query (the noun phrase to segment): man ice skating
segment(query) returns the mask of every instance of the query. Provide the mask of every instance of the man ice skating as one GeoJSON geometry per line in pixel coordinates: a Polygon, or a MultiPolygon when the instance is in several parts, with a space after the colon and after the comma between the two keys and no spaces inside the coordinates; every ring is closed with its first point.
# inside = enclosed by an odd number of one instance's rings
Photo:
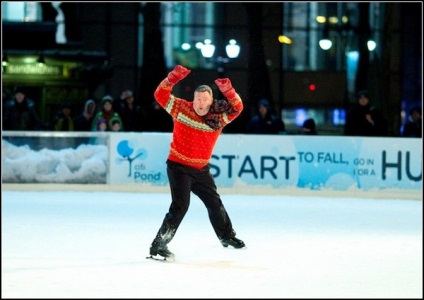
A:
{"type": "Polygon", "coordinates": [[[245,248],[244,242],[237,238],[230,219],[222,202],[208,164],[218,138],[225,126],[238,117],[243,109],[243,104],[228,78],[216,79],[215,83],[227,100],[214,100],[212,90],[208,85],[200,85],[194,92],[194,98],[192,102],[178,98],[171,94],[173,86],[188,75],[192,71],[178,64],[158,86],[154,94],[156,100],[172,117],[174,121],[173,135],[167,160],[167,173],[171,190],[172,202],[160,228],[150,247],[150,257],[173,259],[174,255],[167,246],[174,236],[189,207],[191,191],[198,196],[207,208],[210,221],[219,240],[224,247],[231,246],[235,248],[245,248]]]}

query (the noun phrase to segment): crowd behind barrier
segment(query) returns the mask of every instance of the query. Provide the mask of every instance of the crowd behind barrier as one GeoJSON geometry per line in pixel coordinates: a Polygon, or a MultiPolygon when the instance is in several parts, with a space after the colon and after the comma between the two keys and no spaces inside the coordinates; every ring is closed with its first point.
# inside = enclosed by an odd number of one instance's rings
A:
{"type": "MultiPolygon", "coordinates": [[[[224,193],[285,194],[311,193],[316,194],[354,196],[371,193],[378,197],[422,199],[422,147],[420,139],[406,138],[312,136],[224,134],[218,142],[211,161],[211,170],[218,186],[224,193]]],[[[38,188],[47,187],[63,190],[76,188],[96,190],[112,190],[158,192],[168,192],[168,182],[165,163],[172,137],[171,133],[135,132],[92,132],[2,131],[2,180],[3,188],[10,189],[38,188]]]]}
{"type": "MultiPolygon", "coordinates": [[[[57,110],[49,120],[41,120],[35,105],[36,101],[29,96],[26,88],[17,86],[10,98],[4,98],[3,117],[2,122],[3,130],[44,131],[109,131],[132,132],[171,132],[173,128],[173,121],[166,111],[160,107],[156,101],[144,108],[140,103],[140,99],[129,89],[124,89],[118,98],[107,94],[97,101],[92,99],[83,100],[78,108],[65,99],[57,110]]],[[[319,125],[313,116],[305,116],[302,126],[291,128],[286,123],[273,109],[270,99],[262,98],[257,100],[257,106],[245,125],[240,124],[235,133],[258,134],[268,134],[285,135],[289,134],[314,135],[325,135],[327,129],[323,124],[319,125]]],[[[352,104],[346,112],[346,119],[342,132],[337,128],[338,135],[349,136],[366,136],[385,137],[389,136],[387,119],[376,106],[373,106],[367,90],[363,90],[358,92],[356,101],[352,104]]],[[[403,118],[399,136],[408,137],[422,138],[422,106],[415,106],[403,118]]]]}

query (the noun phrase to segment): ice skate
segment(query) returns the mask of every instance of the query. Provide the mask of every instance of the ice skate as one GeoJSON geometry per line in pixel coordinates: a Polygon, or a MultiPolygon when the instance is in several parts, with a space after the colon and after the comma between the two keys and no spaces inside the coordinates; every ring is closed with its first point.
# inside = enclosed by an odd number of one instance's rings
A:
{"type": "Polygon", "coordinates": [[[174,261],[175,255],[168,249],[167,245],[172,239],[176,232],[176,228],[168,224],[164,221],[156,236],[151,245],[150,250],[150,257],[146,258],[151,258],[156,260],[169,261],[174,261]]]}
{"type": "Polygon", "coordinates": [[[174,261],[175,257],[175,255],[170,251],[166,245],[161,245],[158,243],[153,242],[150,248],[150,257],[146,257],[149,258],[157,260],[170,261],[174,261]]]}
{"type": "Polygon", "coordinates": [[[225,247],[228,247],[229,245],[237,249],[245,247],[245,245],[243,241],[235,237],[228,239],[222,239],[220,240],[222,245],[225,247]]]}

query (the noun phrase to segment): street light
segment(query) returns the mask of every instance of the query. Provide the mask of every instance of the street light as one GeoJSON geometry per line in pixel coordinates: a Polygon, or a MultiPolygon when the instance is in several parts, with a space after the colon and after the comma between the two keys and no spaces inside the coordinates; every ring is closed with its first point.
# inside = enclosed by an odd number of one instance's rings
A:
{"type": "Polygon", "coordinates": [[[320,47],[324,50],[329,50],[332,46],[332,41],[328,38],[324,38],[319,41],[319,43],[320,47]]]}
{"type": "Polygon", "coordinates": [[[213,55],[215,51],[215,45],[212,44],[210,39],[205,39],[204,44],[201,44],[200,47],[201,52],[203,57],[210,59],[213,55]]]}
{"type": "MultiPolygon", "coordinates": [[[[225,71],[224,64],[228,63],[230,60],[238,57],[240,52],[240,47],[237,43],[235,39],[230,39],[228,43],[225,48],[227,57],[218,56],[216,59],[217,65],[217,70],[220,78],[223,78],[225,75],[225,71]]],[[[205,39],[204,42],[199,44],[199,48],[203,57],[209,60],[212,59],[215,52],[215,47],[210,39],[205,39]]]]}
{"type": "Polygon", "coordinates": [[[232,39],[228,42],[230,43],[226,45],[226,52],[228,57],[231,58],[237,58],[240,52],[240,47],[237,43],[235,39],[232,39]]]}

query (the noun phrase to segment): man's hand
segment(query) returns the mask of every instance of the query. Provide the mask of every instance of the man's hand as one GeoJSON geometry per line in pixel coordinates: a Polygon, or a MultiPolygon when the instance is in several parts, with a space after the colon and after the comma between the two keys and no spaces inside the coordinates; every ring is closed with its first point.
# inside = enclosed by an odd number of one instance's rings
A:
{"type": "Polygon", "coordinates": [[[187,75],[192,71],[180,65],[176,65],[173,70],[168,74],[167,79],[170,84],[174,85],[181,80],[187,76],[187,75]]]}
{"type": "Polygon", "coordinates": [[[235,90],[232,86],[231,82],[229,78],[219,78],[221,79],[216,79],[215,82],[219,89],[222,93],[227,99],[234,99],[235,97],[235,90]]]}

